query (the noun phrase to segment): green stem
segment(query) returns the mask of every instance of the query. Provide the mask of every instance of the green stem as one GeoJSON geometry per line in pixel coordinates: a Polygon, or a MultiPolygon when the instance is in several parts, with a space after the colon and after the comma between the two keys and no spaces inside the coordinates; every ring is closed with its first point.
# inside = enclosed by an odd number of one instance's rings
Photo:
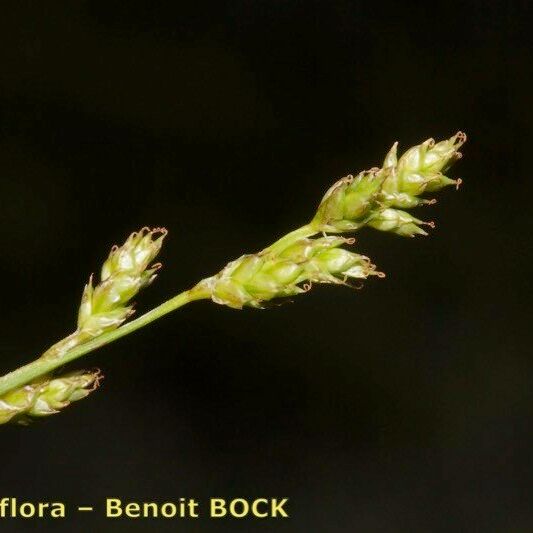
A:
{"type": "Polygon", "coordinates": [[[11,372],[0,378],[0,396],[12,389],[23,385],[38,377],[47,373],[61,366],[139,329],[178,308],[193,301],[210,297],[209,292],[197,286],[181,293],[134,320],[114,330],[76,347],[68,351],[56,353],[53,357],[47,357],[45,352],[42,357],[11,372]]]}
{"type": "Polygon", "coordinates": [[[318,233],[318,230],[311,224],[307,224],[285,235],[275,242],[270,246],[263,251],[270,251],[275,254],[281,252],[291,244],[296,241],[300,239],[308,237],[318,233]]]}

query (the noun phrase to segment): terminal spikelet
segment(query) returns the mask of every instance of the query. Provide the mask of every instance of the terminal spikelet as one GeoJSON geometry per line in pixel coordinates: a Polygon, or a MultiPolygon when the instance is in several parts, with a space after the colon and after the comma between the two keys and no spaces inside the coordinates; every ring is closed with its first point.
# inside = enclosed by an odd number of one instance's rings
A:
{"type": "Polygon", "coordinates": [[[336,182],[326,193],[311,224],[318,231],[337,233],[354,231],[366,225],[382,231],[388,231],[404,236],[427,235],[422,226],[433,226],[432,222],[425,222],[404,211],[423,204],[432,204],[436,200],[421,198],[422,194],[435,192],[449,185],[459,185],[462,181],[449,178],[443,174],[461,155],[458,149],[466,140],[466,134],[459,132],[449,139],[438,143],[431,139],[409,149],[398,159],[397,154],[397,143],[395,143],[385,158],[382,168],[376,168],[362,172],[356,176],[349,175],[336,182]]]}
{"type": "Polygon", "coordinates": [[[37,381],[12,390],[0,396],[0,424],[8,422],[27,425],[35,418],[47,416],[57,413],[73,402],[83,399],[96,389],[103,377],[99,370],[81,371],[68,373],[62,376],[51,378],[43,377],[37,381]]]}

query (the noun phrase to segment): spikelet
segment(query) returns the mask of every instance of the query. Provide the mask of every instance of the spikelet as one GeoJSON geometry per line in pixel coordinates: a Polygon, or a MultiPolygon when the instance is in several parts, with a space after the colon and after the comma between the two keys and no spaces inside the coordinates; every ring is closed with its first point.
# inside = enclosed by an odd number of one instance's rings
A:
{"type": "Polygon", "coordinates": [[[132,314],[133,309],[129,302],[142,288],[148,285],[155,279],[157,270],[162,266],[158,264],[150,265],[160,250],[168,230],[159,228],[154,229],[144,228],[137,232],[132,233],[121,247],[116,246],[112,248],[108,258],[102,266],[100,282],[95,287],[91,276],[84,290],[78,314],[78,330],[84,334],[94,337],[119,326],[132,314]]]}
{"type": "Polygon", "coordinates": [[[210,292],[212,300],[216,303],[239,309],[248,306],[259,308],[266,302],[276,298],[291,296],[306,292],[312,283],[347,284],[348,279],[364,279],[372,275],[383,276],[366,257],[339,247],[345,244],[353,244],[354,239],[332,236],[314,239],[308,238],[299,239],[277,254],[267,249],[257,254],[245,255],[230,263],[218,274],[201,282],[210,292]]]}
{"type": "Polygon", "coordinates": [[[73,402],[83,399],[98,387],[103,377],[99,370],[73,372],[54,378],[47,378],[43,377],[37,381],[12,390],[0,396],[0,425],[9,422],[27,425],[35,418],[47,416],[57,413],[65,408],[73,402]]]}
{"type": "Polygon", "coordinates": [[[404,236],[427,235],[422,226],[433,226],[434,223],[421,221],[404,210],[424,204],[432,204],[436,200],[421,198],[424,193],[435,192],[449,185],[459,185],[461,181],[451,179],[443,174],[461,155],[458,149],[466,140],[466,134],[459,132],[449,139],[438,143],[431,139],[409,149],[398,160],[397,155],[397,143],[395,143],[385,158],[382,168],[376,168],[362,172],[356,176],[349,175],[339,180],[327,191],[320,204],[311,225],[319,231],[334,233],[354,231],[366,225],[382,231],[388,231],[404,236]]]}
{"type": "Polygon", "coordinates": [[[77,328],[75,332],[55,344],[41,356],[46,359],[57,358],[76,347],[94,338],[118,328],[134,312],[130,300],[143,288],[150,284],[155,278],[161,264],[150,265],[160,250],[167,230],[163,228],[150,229],[146,227],[131,234],[122,246],[113,246],[101,270],[100,282],[94,286],[92,275],[84,289],[78,312],[77,328]]]}

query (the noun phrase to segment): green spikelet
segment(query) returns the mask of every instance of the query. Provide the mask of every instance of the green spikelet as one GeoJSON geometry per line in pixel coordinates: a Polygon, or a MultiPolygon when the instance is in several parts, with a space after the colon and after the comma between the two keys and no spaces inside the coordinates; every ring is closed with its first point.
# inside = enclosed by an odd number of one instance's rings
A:
{"type": "Polygon", "coordinates": [[[99,283],[93,286],[93,275],[84,289],[78,313],[78,321],[76,331],[53,346],[43,354],[42,358],[55,358],[77,346],[117,328],[134,312],[130,300],[144,287],[150,284],[155,278],[161,264],[150,265],[160,250],[168,230],[161,228],[144,228],[137,232],[132,233],[121,247],[113,246],[107,259],[103,264],[99,283]]]}
{"type": "Polygon", "coordinates": [[[461,180],[452,180],[443,174],[461,155],[458,149],[466,140],[466,135],[460,132],[449,139],[438,143],[431,139],[409,149],[398,160],[397,155],[397,143],[395,143],[385,158],[382,168],[376,168],[362,172],[355,177],[349,175],[336,182],[326,193],[311,224],[318,231],[337,233],[356,230],[366,225],[382,231],[389,231],[402,236],[426,235],[421,226],[434,224],[424,222],[403,211],[423,204],[431,204],[436,201],[419,197],[425,193],[435,192],[449,185],[459,185],[461,180]]]}
{"type": "Polygon", "coordinates": [[[0,424],[9,422],[27,425],[35,418],[47,416],[57,413],[65,408],[73,402],[83,399],[98,387],[103,377],[99,370],[73,372],[54,378],[42,378],[35,382],[23,386],[10,391],[0,397],[0,424]]]}
{"type": "Polygon", "coordinates": [[[117,327],[125,321],[133,312],[132,306],[127,303],[144,287],[150,284],[156,278],[156,271],[160,268],[160,264],[149,266],[160,250],[163,240],[167,233],[166,229],[154,229],[144,228],[137,232],[132,233],[121,247],[114,246],[111,251],[101,270],[101,282],[93,287],[92,276],[85,288],[79,310],[78,317],[78,329],[92,337],[100,335],[117,327]]]}
{"type": "Polygon", "coordinates": [[[289,245],[279,253],[274,253],[267,249],[257,254],[245,255],[230,263],[218,274],[201,282],[202,286],[208,288],[214,302],[238,309],[247,306],[259,308],[266,302],[276,298],[291,296],[306,292],[312,283],[323,283],[346,284],[348,279],[364,279],[372,275],[381,275],[367,257],[339,248],[344,244],[352,244],[355,240],[329,236],[317,239],[303,238],[289,245]]]}

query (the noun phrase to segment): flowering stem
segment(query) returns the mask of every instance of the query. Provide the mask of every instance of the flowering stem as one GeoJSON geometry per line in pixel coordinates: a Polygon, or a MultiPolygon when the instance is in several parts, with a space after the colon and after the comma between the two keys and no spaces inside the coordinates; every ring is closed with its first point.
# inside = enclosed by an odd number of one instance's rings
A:
{"type": "Polygon", "coordinates": [[[22,385],[61,366],[139,329],[165,315],[195,300],[206,299],[210,297],[209,293],[201,288],[194,287],[175,296],[134,320],[126,323],[117,329],[113,330],[63,353],[55,352],[53,357],[49,356],[49,351],[45,352],[40,358],[13,371],[0,378],[0,396],[14,388],[22,385]]]}
{"type": "Polygon", "coordinates": [[[132,300],[138,292],[153,281],[161,265],[153,262],[167,233],[165,228],[145,228],[131,234],[122,246],[113,246],[97,280],[91,276],[84,289],[78,313],[77,330],[52,346],[36,360],[0,378],[0,424],[10,421],[26,424],[31,417],[47,416],[86,396],[98,386],[100,375],[93,370],[51,377],[47,375],[53,370],[122,337],[195,300],[212,299],[215,303],[237,309],[245,307],[261,308],[270,300],[302,294],[314,283],[342,284],[374,276],[383,277],[367,257],[342,248],[353,243],[355,239],[342,236],[366,226],[404,236],[427,235],[425,228],[435,225],[414,217],[406,209],[432,204],[436,200],[423,197],[450,185],[458,185],[461,180],[454,180],[443,174],[462,155],[458,150],[466,140],[466,134],[459,132],[450,138],[437,143],[431,138],[409,149],[398,158],[396,142],[387,154],[382,166],[341,178],[330,187],[322,199],[311,222],[288,233],[258,253],[243,255],[227,264],[220,272],[202,280],[190,290],[184,291],[131,322],[125,322],[133,312],[132,300]]]}

